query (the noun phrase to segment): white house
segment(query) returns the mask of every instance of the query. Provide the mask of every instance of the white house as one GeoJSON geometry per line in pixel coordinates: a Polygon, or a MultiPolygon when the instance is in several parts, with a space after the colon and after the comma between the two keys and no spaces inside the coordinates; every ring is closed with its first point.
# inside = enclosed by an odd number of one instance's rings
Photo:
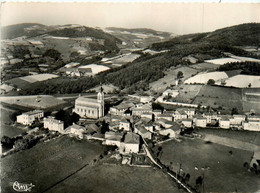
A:
{"type": "Polygon", "coordinates": [[[127,132],[127,134],[125,136],[124,141],[121,145],[121,148],[124,153],[137,153],[139,152],[140,144],[140,136],[132,132],[127,132]]]}
{"type": "Polygon", "coordinates": [[[260,131],[260,121],[252,120],[251,121],[245,122],[243,124],[243,129],[245,130],[256,131],[260,131]]]}
{"type": "Polygon", "coordinates": [[[112,132],[113,131],[109,131],[105,133],[105,145],[114,145],[118,147],[120,147],[121,143],[121,142],[123,135],[122,133],[112,132]]]}
{"type": "Polygon", "coordinates": [[[83,134],[86,130],[83,126],[79,126],[79,125],[74,124],[70,126],[65,129],[65,133],[72,134],[76,136],[77,136],[82,139],[83,138],[83,134]]]}
{"type": "Polygon", "coordinates": [[[227,117],[226,119],[224,118],[222,119],[220,119],[219,122],[219,126],[220,128],[229,129],[230,127],[230,121],[227,117]]]}
{"type": "Polygon", "coordinates": [[[132,115],[135,116],[140,116],[145,113],[152,113],[152,108],[150,104],[146,104],[144,105],[132,108],[132,115]]]}
{"type": "Polygon", "coordinates": [[[185,127],[190,128],[192,127],[192,119],[184,119],[183,118],[182,123],[185,127]]]}
{"type": "Polygon", "coordinates": [[[44,128],[62,133],[64,132],[64,125],[63,121],[57,120],[53,117],[46,117],[48,118],[44,118],[44,128]]]}
{"type": "Polygon", "coordinates": [[[185,119],[189,118],[188,117],[188,116],[184,109],[177,109],[174,113],[173,115],[174,119],[174,121],[185,119]]]}
{"type": "Polygon", "coordinates": [[[121,120],[119,123],[119,129],[122,130],[126,131],[130,131],[130,123],[126,120],[121,120]]]}
{"type": "Polygon", "coordinates": [[[207,124],[211,124],[214,120],[217,121],[218,120],[218,116],[217,113],[203,113],[205,114],[201,115],[207,119],[207,124]]]}
{"type": "Polygon", "coordinates": [[[230,120],[230,125],[241,126],[242,124],[242,122],[244,122],[246,118],[246,116],[244,115],[233,115],[231,119],[230,120]]]}
{"type": "Polygon", "coordinates": [[[32,125],[32,124],[36,119],[40,119],[44,116],[44,112],[40,110],[33,110],[35,111],[30,111],[17,116],[16,119],[17,117],[17,123],[20,123],[24,125],[32,125]]]}
{"type": "Polygon", "coordinates": [[[207,119],[203,117],[197,116],[199,117],[195,117],[193,120],[194,122],[196,127],[200,127],[205,128],[207,124],[207,119]]]}

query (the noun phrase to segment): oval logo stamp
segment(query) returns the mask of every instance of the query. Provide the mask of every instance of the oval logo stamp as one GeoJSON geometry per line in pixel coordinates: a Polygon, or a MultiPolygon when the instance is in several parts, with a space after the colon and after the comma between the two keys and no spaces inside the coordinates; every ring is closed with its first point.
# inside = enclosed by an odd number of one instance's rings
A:
{"type": "Polygon", "coordinates": [[[30,192],[32,188],[33,187],[34,187],[36,186],[31,183],[29,184],[20,183],[16,181],[13,183],[13,189],[18,192],[25,192],[29,191],[30,192]]]}

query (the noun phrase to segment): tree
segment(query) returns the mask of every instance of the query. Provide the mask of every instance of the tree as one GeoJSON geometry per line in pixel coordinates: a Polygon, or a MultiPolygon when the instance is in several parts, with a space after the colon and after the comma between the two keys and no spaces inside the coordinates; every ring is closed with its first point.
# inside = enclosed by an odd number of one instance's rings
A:
{"type": "Polygon", "coordinates": [[[14,144],[14,139],[7,136],[3,136],[1,140],[2,145],[8,147],[12,147],[14,144]]]}
{"type": "Polygon", "coordinates": [[[178,71],[177,75],[177,79],[183,78],[183,72],[182,71],[178,71]]]}
{"type": "Polygon", "coordinates": [[[207,85],[214,85],[215,84],[215,80],[211,79],[209,79],[207,83],[207,85]]]}
{"type": "Polygon", "coordinates": [[[238,114],[238,109],[236,108],[232,108],[231,113],[231,115],[238,114]]]}
{"type": "Polygon", "coordinates": [[[54,49],[50,49],[46,50],[46,51],[43,55],[44,57],[47,56],[56,60],[58,60],[60,57],[61,53],[54,49]]]}

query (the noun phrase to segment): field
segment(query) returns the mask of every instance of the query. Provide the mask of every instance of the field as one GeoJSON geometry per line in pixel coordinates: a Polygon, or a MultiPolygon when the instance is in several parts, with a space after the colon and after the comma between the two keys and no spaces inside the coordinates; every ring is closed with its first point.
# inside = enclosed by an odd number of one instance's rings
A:
{"type": "Polygon", "coordinates": [[[224,72],[211,72],[207,73],[202,73],[194,76],[184,81],[186,82],[183,83],[188,84],[195,84],[193,83],[202,84],[207,84],[207,83],[209,79],[214,79],[212,80],[217,81],[219,80],[228,78],[227,74],[224,72]]]}
{"type": "Polygon", "coordinates": [[[225,109],[230,110],[233,108],[238,108],[236,109],[241,110],[243,109],[242,100],[242,90],[237,88],[231,88],[214,86],[204,85],[200,90],[199,94],[198,94],[193,102],[194,104],[198,104],[209,105],[216,108],[220,106],[225,109]]]}
{"type": "Polygon", "coordinates": [[[205,60],[205,62],[210,63],[216,64],[219,65],[223,65],[227,63],[234,62],[240,62],[241,60],[240,59],[228,58],[219,58],[217,59],[205,60]]]}
{"type": "MultiPolygon", "coordinates": [[[[162,152],[161,161],[165,164],[170,166],[170,162],[173,162],[172,167],[174,171],[179,170],[181,164],[182,171],[181,174],[184,172],[190,174],[189,184],[194,187],[195,185],[195,181],[199,176],[203,176],[203,172],[202,168],[208,168],[204,170],[204,184],[205,192],[255,192],[260,189],[259,178],[256,174],[247,171],[247,169],[242,165],[246,162],[250,162],[251,156],[254,154],[251,152],[237,149],[225,146],[212,143],[206,143],[199,139],[193,140],[185,139],[181,142],[172,141],[162,144],[162,152]],[[228,153],[232,150],[232,154],[228,153]]],[[[202,191],[202,187],[200,190],[202,191]]]]}
{"type": "Polygon", "coordinates": [[[19,107],[30,108],[47,110],[50,109],[60,108],[67,104],[66,103],[66,102],[62,100],[49,95],[39,95],[37,96],[34,95],[30,96],[15,96],[5,97],[1,97],[1,102],[5,103],[9,105],[13,105],[19,107]]]}
{"type": "MultiPolygon", "coordinates": [[[[251,88],[259,88],[260,86],[260,76],[246,75],[237,75],[227,79],[225,82],[226,82],[225,86],[230,87],[246,88],[250,86],[248,85],[251,84],[251,88]]],[[[215,84],[220,85],[221,85],[221,82],[218,82],[215,84]]]]}
{"type": "Polygon", "coordinates": [[[197,96],[200,91],[200,89],[204,86],[202,85],[182,85],[178,87],[179,89],[179,94],[175,99],[174,97],[174,101],[180,102],[191,103],[192,103],[193,99],[197,96]]]}
{"type": "Polygon", "coordinates": [[[82,69],[91,68],[92,72],[94,75],[100,72],[105,71],[110,69],[111,68],[102,65],[92,64],[88,65],[80,66],[77,68],[82,69]]]}
{"type": "Polygon", "coordinates": [[[132,167],[124,165],[103,165],[99,164],[94,166],[88,166],[76,174],[72,176],[48,191],[48,193],[70,193],[76,190],[80,190],[80,192],[98,192],[115,193],[119,192],[132,193],[148,193],[165,192],[163,193],[177,192],[184,192],[183,190],[179,190],[176,186],[175,182],[167,176],[161,171],[157,169],[152,168],[148,168],[132,167]]]}
{"type": "Polygon", "coordinates": [[[196,69],[199,70],[216,70],[219,66],[219,65],[211,63],[209,63],[203,62],[205,63],[200,63],[192,65],[191,66],[191,67],[196,69]]]}
{"type": "Polygon", "coordinates": [[[49,80],[47,79],[57,78],[58,76],[59,75],[49,74],[38,74],[36,75],[31,75],[17,78],[13,78],[13,79],[6,81],[9,83],[13,85],[15,85],[19,88],[22,88],[29,85],[30,83],[34,83],[40,81],[49,80]]]}
{"type": "Polygon", "coordinates": [[[140,57],[140,55],[138,54],[128,54],[124,56],[114,60],[112,60],[113,65],[115,64],[119,64],[123,65],[127,63],[131,62],[140,57]]]}
{"type": "Polygon", "coordinates": [[[99,156],[103,149],[103,146],[85,141],[80,141],[64,136],[59,138],[45,143],[41,143],[37,145],[30,149],[10,155],[1,159],[1,187],[3,193],[12,192],[12,182],[17,181],[23,183],[31,183],[35,185],[31,192],[34,193],[43,192],[60,181],[72,174],[92,161],[98,156],[99,156]]]}
{"type": "Polygon", "coordinates": [[[184,67],[186,66],[177,68],[173,67],[169,69],[165,72],[165,76],[162,78],[154,82],[150,83],[150,85],[149,85],[152,91],[153,90],[158,92],[162,92],[161,93],[166,90],[166,88],[172,85],[175,85],[175,80],[176,82],[177,75],[179,71],[183,72],[184,80],[190,77],[198,72],[198,70],[188,67],[184,67]]]}

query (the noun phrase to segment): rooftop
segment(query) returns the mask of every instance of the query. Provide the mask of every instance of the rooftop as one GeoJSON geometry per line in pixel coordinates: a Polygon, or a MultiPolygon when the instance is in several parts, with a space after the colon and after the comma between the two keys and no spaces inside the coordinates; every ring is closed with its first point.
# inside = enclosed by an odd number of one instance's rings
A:
{"type": "Polygon", "coordinates": [[[125,136],[124,142],[127,143],[135,144],[139,144],[140,140],[140,136],[132,132],[128,132],[125,136]]]}
{"type": "Polygon", "coordinates": [[[23,115],[32,115],[40,113],[43,113],[43,111],[39,110],[34,110],[32,111],[31,111],[23,113],[23,115]]]}

